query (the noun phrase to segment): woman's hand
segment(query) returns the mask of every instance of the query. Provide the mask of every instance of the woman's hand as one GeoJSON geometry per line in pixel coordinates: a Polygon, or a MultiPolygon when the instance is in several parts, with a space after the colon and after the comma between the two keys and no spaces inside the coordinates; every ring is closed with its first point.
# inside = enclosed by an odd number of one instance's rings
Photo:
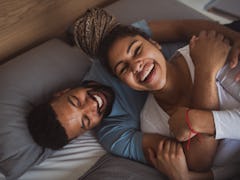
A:
{"type": "Polygon", "coordinates": [[[181,180],[181,179],[185,180],[189,179],[189,173],[185,157],[182,146],[181,144],[173,140],[169,139],[165,139],[161,141],[160,141],[156,155],[154,153],[150,148],[149,153],[149,157],[151,162],[156,169],[168,176],[168,178],[174,180],[172,179],[181,180]]]}
{"type": "Polygon", "coordinates": [[[222,68],[226,61],[230,50],[229,40],[225,39],[223,35],[215,32],[216,31],[211,31],[207,32],[205,31],[201,31],[198,37],[194,36],[192,38],[190,41],[190,54],[192,58],[195,65],[196,71],[200,73],[205,73],[206,77],[210,75],[210,76],[215,78],[217,73],[220,68],[222,68]]]}
{"type": "MultiPolygon", "coordinates": [[[[215,134],[215,126],[212,111],[194,109],[190,109],[188,112],[188,116],[189,120],[188,122],[193,130],[198,133],[205,134],[212,136],[215,134]]],[[[195,136],[197,134],[192,132],[191,132],[186,121],[186,113],[188,109],[189,108],[183,107],[178,107],[177,109],[168,120],[169,128],[169,129],[177,140],[182,142],[187,140],[195,136]]]]}

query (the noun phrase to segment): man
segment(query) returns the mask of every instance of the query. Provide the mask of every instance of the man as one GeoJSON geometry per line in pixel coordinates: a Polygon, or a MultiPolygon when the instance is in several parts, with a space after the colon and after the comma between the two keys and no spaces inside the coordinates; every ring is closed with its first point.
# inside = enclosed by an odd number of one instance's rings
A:
{"type": "MultiPolygon", "coordinates": [[[[138,110],[141,109],[141,100],[144,101],[146,97],[140,96],[129,96],[135,94],[132,92],[127,92],[126,87],[116,82],[107,75],[103,77],[104,73],[97,61],[95,61],[86,80],[87,79],[96,79],[103,82],[106,82],[115,88],[116,97],[115,104],[117,105],[110,117],[108,117],[103,120],[102,127],[97,131],[97,135],[100,142],[106,150],[118,155],[142,162],[146,162],[149,157],[148,149],[155,149],[155,156],[158,151],[159,136],[156,134],[141,133],[139,130],[139,121],[138,110]]],[[[198,34],[202,30],[214,30],[230,39],[233,43],[233,47],[231,51],[230,59],[232,60],[231,67],[237,66],[239,53],[238,53],[240,38],[239,34],[213,22],[201,20],[181,20],[179,21],[172,21],[146,22],[135,24],[135,26],[140,27],[152,37],[160,42],[186,40],[194,34],[198,34]]],[[[118,23],[114,21],[114,17],[104,12],[96,13],[94,11],[88,11],[83,17],[76,21],[74,29],[74,39],[77,45],[82,48],[83,51],[94,59],[96,59],[99,52],[98,51],[101,41],[108,32],[115,27],[118,23]],[[94,33],[89,33],[92,29],[94,33]],[[94,16],[98,14],[97,18],[94,16]]],[[[193,102],[195,108],[208,107],[213,104],[202,102],[203,93],[206,91],[197,88],[194,94],[198,99],[193,102]]],[[[161,51],[166,52],[169,51],[163,47],[161,51]]],[[[204,74],[197,78],[206,78],[205,74],[204,74]]],[[[207,92],[204,96],[211,97],[207,92]]],[[[203,86],[208,88],[208,83],[203,86]]],[[[199,164],[196,160],[194,164],[199,165],[199,164]]],[[[191,147],[191,151],[187,151],[187,153],[193,152],[191,147]]],[[[189,158],[189,160],[194,160],[193,158],[189,158]]],[[[226,178],[231,176],[225,175],[226,178]]],[[[199,156],[198,156],[198,158],[204,158],[199,156]]],[[[202,146],[203,148],[208,146],[202,146]]]]}
{"type": "Polygon", "coordinates": [[[92,129],[98,125],[104,117],[106,117],[111,111],[114,100],[114,94],[113,90],[109,87],[98,83],[94,81],[84,81],[79,87],[70,89],[66,89],[57,93],[47,102],[41,104],[35,107],[30,113],[27,119],[28,128],[33,138],[36,143],[43,147],[54,149],[58,149],[64,146],[71,140],[82,134],[88,130],[92,129]]]}

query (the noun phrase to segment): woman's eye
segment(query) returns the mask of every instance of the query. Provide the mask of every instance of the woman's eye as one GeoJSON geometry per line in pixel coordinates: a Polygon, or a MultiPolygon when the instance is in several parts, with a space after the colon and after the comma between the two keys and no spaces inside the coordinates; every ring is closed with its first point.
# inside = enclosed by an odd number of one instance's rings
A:
{"type": "Polygon", "coordinates": [[[127,67],[125,64],[121,69],[120,74],[124,73],[125,71],[126,73],[127,67]]]}
{"type": "Polygon", "coordinates": [[[138,55],[141,51],[141,47],[143,47],[141,45],[137,47],[134,52],[134,56],[138,55]]]}

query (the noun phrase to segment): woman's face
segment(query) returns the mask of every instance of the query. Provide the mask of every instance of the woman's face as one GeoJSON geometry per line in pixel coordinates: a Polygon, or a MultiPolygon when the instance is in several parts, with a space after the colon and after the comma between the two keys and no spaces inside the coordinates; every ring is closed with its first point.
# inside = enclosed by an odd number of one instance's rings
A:
{"type": "Polygon", "coordinates": [[[141,91],[150,91],[159,90],[163,88],[166,82],[166,61],[163,55],[160,50],[160,46],[155,42],[151,40],[147,40],[141,36],[126,36],[128,37],[120,38],[114,42],[113,46],[109,50],[108,56],[109,62],[110,67],[115,74],[124,82],[129,86],[134,89],[141,91]]]}

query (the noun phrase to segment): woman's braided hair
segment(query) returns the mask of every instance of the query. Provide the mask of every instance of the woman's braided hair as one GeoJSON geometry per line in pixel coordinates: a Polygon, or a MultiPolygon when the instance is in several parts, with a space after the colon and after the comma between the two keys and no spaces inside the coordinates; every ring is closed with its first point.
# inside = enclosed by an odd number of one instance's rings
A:
{"type": "Polygon", "coordinates": [[[96,58],[99,48],[100,44],[106,35],[115,27],[119,24],[116,20],[116,18],[108,13],[102,9],[94,8],[90,9],[88,9],[74,24],[73,30],[74,40],[77,46],[81,48],[86,54],[93,58],[96,58]]]}
{"type": "Polygon", "coordinates": [[[87,55],[95,59],[99,59],[104,66],[112,73],[111,69],[109,65],[108,52],[113,44],[117,39],[129,36],[134,36],[139,35],[148,40],[150,37],[144,32],[139,29],[129,25],[123,25],[117,22],[116,18],[112,15],[108,13],[102,9],[94,8],[86,11],[74,24],[74,28],[73,32],[74,36],[74,40],[77,46],[81,48],[87,55]]]}

